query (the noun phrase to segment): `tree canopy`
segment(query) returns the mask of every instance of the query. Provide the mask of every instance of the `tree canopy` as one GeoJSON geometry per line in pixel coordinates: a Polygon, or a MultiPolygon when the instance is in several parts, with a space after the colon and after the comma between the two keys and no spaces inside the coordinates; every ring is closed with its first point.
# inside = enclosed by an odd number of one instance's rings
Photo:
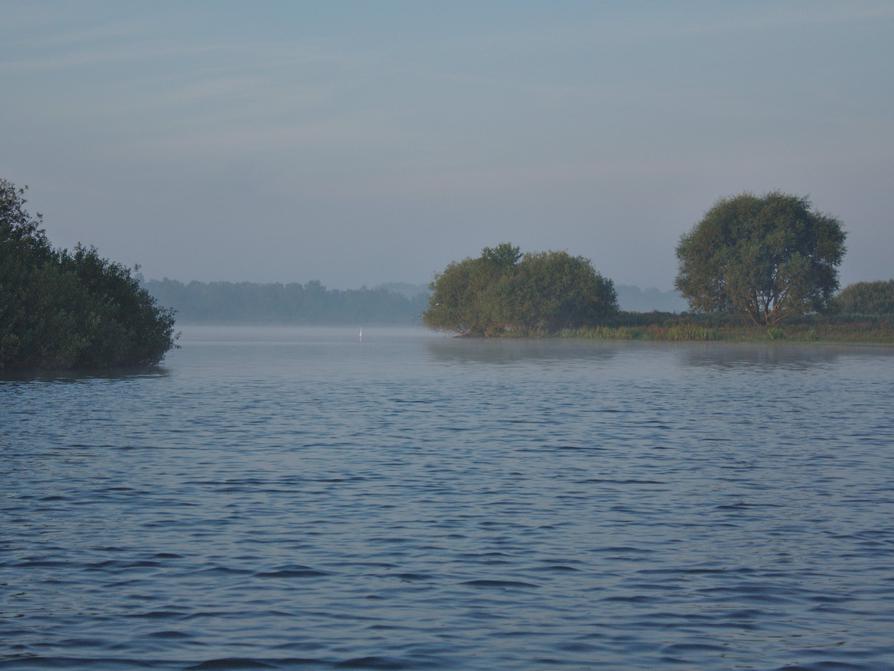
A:
{"type": "Polygon", "coordinates": [[[850,285],[841,291],[835,298],[834,303],[836,311],[843,314],[864,315],[894,315],[894,280],[886,281],[860,282],[850,285]]]}
{"type": "Polygon", "coordinates": [[[158,306],[154,300],[138,283],[131,270],[99,256],[95,249],[78,246],[72,251],[54,249],[47,240],[40,215],[32,216],[25,208],[24,189],[19,189],[5,179],[0,179],[0,369],[20,368],[43,369],[100,368],[157,364],[174,343],[174,314],[158,306]]]}
{"type": "Polygon", "coordinates": [[[683,236],[676,250],[680,265],[676,285],[695,311],[737,313],[746,315],[757,324],[774,325],[789,317],[826,309],[838,285],[837,270],[845,251],[845,234],[839,220],[813,211],[808,199],[772,191],[762,197],[746,193],[718,201],[692,231],[683,236]]]}
{"type": "Polygon", "coordinates": [[[549,333],[596,323],[601,319],[617,313],[617,302],[613,283],[596,272],[588,259],[559,251],[521,254],[520,249],[506,242],[494,248],[485,247],[479,257],[451,263],[434,281],[428,308],[422,318],[430,327],[478,336],[512,333],[549,333]]]}

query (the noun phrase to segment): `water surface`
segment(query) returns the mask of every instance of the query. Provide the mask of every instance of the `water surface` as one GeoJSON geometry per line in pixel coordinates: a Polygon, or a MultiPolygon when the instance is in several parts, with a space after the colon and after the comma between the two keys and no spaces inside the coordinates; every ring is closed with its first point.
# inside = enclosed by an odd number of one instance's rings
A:
{"type": "Polygon", "coordinates": [[[881,348],[462,340],[413,331],[347,329],[219,328],[188,328],[162,369],[126,375],[20,377],[0,381],[0,668],[549,669],[894,669],[894,350],[881,348]]]}

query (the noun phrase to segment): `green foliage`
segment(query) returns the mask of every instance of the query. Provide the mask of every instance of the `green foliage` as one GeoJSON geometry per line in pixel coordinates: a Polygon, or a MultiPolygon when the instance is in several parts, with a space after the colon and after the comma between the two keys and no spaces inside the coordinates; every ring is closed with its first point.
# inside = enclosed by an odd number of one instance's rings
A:
{"type": "Polygon", "coordinates": [[[695,311],[736,313],[748,316],[756,324],[773,325],[794,316],[827,309],[831,298],[838,285],[837,268],[843,258],[845,233],[837,219],[812,211],[807,199],[772,191],[762,198],[747,193],[720,200],[688,234],[683,236],[677,250],[680,267],[676,285],[695,311]]]}
{"type": "Polygon", "coordinates": [[[500,243],[496,248],[485,247],[482,251],[481,258],[487,263],[507,271],[511,270],[519,261],[523,257],[519,247],[511,245],[510,243],[500,243]]]}
{"type": "Polygon", "coordinates": [[[406,296],[386,288],[343,290],[328,289],[319,282],[298,283],[194,282],[184,283],[170,279],[146,281],[143,286],[160,302],[175,309],[180,322],[207,323],[343,324],[417,324],[428,300],[426,294],[406,296]]]}
{"type": "Polygon", "coordinates": [[[95,250],[77,246],[73,252],[52,249],[42,228],[40,215],[33,217],[25,210],[24,190],[16,188],[9,182],[0,178],[0,368],[61,369],[152,365],[157,363],[173,345],[173,313],[160,308],[125,267],[101,258],[95,250]]]}
{"type": "Polygon", "coordinates": [[[602,321],[599,325],[563,330],[560,336],[607,340],[763,342],[812,342],[894,344],[894,317],[833,314],[814,314],[793,318],[786,322],[784,330],[778,326],[755,325],[749,319],[734,315],[715,313],[688,314],[620,312],[613,317],[602,321]]]}
{"type": "Polygon", "coordinates": [[[887,281],[861,282],[850,285],[840,292],[834,299],[834,305],[835,311],[841,314],[862,315],[894,315],[894,280],[887,281]]]}
{"type": "Polygon", "coordinates": [[[565,252],[550,252],[521,254],[517,247],[504,243],[494,248],[485,248],[480,257],[451,263],[432,283],[432,295],[423,318],[425,323],[432,328],[455,331],[466,335],[489,336],[512,334],[551,333],[594,323],[617,312],[617,300],[612,282],[598,274],[586,258],[571,256],[565,252]]]}
{"type": "Polygon", "coordinates": [[[780,327],[772,326],[767,328],[767,337],[771,340],[782,340],[786,338],[785,331],[780,327]]]}
{"type": "Polygon", "coordinates": [[[670,325],[653,324],[645,326],[620,326],[604,325],[564,331],[560,334],[565,337],[576,337],[592,339],[622,340],[670,341],[679,342],[702,341],[711,341],[723,339],[722,331],[714,328],[708,328],[694,324],[681,323],[670,325]]]}
{"type": "Polygon", "coordinates": [[[597,273],[588,260],[582,257],[573,257],[565,252],[550,251],[525,255],[507,284],[504,303],[509,307],[509,322],[521,326],[524,330],[550,332],[596,322],[617,312],[617,301],[613,283],[597,273]]]}

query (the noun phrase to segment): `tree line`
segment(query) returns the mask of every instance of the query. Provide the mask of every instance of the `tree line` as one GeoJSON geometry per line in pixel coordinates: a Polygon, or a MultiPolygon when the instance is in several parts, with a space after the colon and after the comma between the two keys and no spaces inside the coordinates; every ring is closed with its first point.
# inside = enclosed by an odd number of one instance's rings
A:
{"type": "MultiPolygon", "coordinates": [[[[840,220],[814,210],[808,199],[775,191],[759,197],[748,192],[719,200],[689,232],[683,235],[676,249],[680,269],[674,283],[694,313],[740,318],[760,326],[770,327],[804,315],[846,314],[853,315],[894,315],[894,281],[855,284],[838,294],[838,268],[844,256],[846,235],[840,220]]],[[[480,256],[449,264],[432,282],[432,295],[423,319],[429,327],[478,336],[551,333],[617,321],[620,312],[613,282],[601,275],[588,259],[554,251],[522,254],[518,247],[505,243],[483,250],[480,256]]]]}
{"type": "Polygon", "coordinates": [[[143,286],[159,303],[173,308],[180,322],[212,323],[347,324],[419,324],[427,299],[426,294],[406,295],[384,288],[366,288],[347,290],[328,289],[318,281],[303,283],[193,282],[185,283],[170,279],[144,281],[143,286]]]}

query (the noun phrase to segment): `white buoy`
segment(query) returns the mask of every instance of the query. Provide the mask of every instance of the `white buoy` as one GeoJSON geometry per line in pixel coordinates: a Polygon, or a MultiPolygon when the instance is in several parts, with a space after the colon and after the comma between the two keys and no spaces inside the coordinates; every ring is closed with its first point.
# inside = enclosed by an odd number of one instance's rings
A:
{"type": "Polygon", "coordinates": [[[362,342],[363,340],[363,334],[362,327],[359,332],[359,341],[362,342]]]}

